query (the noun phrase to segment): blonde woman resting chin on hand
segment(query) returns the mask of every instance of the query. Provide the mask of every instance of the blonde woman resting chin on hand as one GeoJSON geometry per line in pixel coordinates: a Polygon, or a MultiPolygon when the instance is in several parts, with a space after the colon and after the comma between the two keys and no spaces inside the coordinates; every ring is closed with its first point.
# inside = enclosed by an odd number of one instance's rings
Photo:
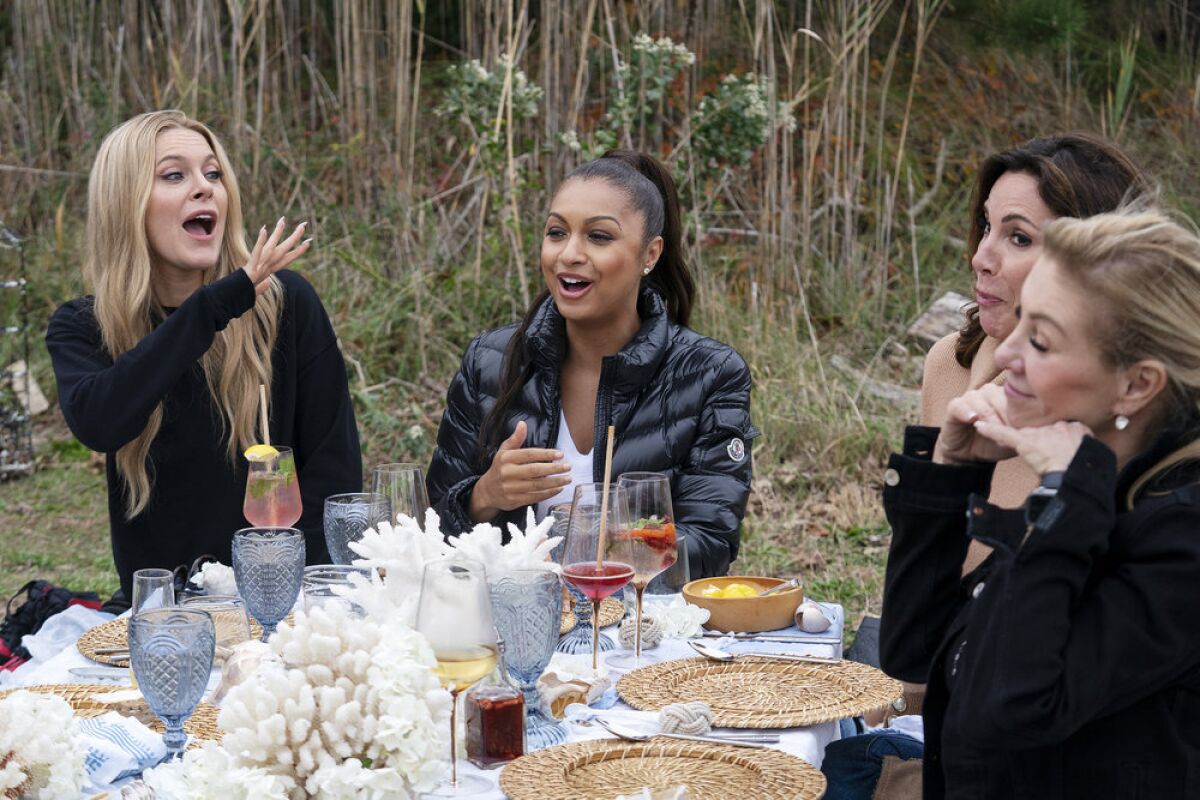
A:
{"type": "Polygon", "coordinates": [[[116,568],[125,598],[130,596],[133,571],[148,567],[173,568],[208,553],[230,564],[232,533],[247,524],[241,513],[247,469],[241,451],[260,439],[259,385],[269,386],[270,441],[293,448],[305,511],[296,525],[305,531],[308,563],[328,562],[321,521],[323,497],[361,488],[361,458],[344,366],[329,320],[310,284],[285,269],[310,248],[303,222],[287,235],[284,219],[259,230],[252,248],[247,247],[238,186],[223,147],[207,127],[176,110],[141,114],[114,128],[101,144],[90,176],[84,278],[94,294],[68,301],[53,314],[46,336],[64,418],[81,443],[106,455],[110,527],[116,568]]]}
{"type": "Polygon", "coordinates": [[[892,456],[883,499],[893,534],[886,577],[880,659],[886,672],[912,682],[927,681],[923,789],[925,798],[1178,798],[1195,796],[1195,765],[1200,762],[1200,622],[1192,602],[1200,577],[1200,293],[1200,237],[1156,211],[1134,211],[1048,223],[1041,255],[1021,288],[1014,329],[995,352],[1006,382],[977,388],[950,402],[942,429],[909,427],[903,453],[892,456]],[[1040,480],[1019,510],[1000,509],[986,500],[996,462],[1018,457],[1040,480]],[[971,540],[990,546],[992,555],[962,580],[959,566],[971,540]]]}

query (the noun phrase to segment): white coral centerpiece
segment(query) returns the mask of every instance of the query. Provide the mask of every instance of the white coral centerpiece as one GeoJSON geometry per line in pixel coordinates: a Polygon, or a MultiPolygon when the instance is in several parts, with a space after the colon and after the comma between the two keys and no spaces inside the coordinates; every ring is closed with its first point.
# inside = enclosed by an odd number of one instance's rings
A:
{"type": "Polygon", "coordinates": [[[429,511],[424,529],[402,514],[394,528],[385,522],[351,546],[360,556],[355,565],[373,567],[387,578],[352,576],[346,604],[328,604],[296,612],[293,624],[282,624],[269,643],[273,659],[265,659],[225,696],[218,722],[224,739],[146,773],[144,779],[163,800],[220,797],[224,800],[324,798],[408,798],[436,787],[447,766],[451,700],[434,675],[435,659],[427,640],[412,629],[424,565],[431,560],[461,557],[483,561],[490,571],[541,565],[560,540],[546,537],[553,520],[534,525],[531,515],[524,533],[510,526],[510,542],[503,546],[500,530],[484,524],[446,544],[437,514],[429,511]],[[365,619],[354,615],[353,607],[366,611],[365,619]]]}
{"type": "Polygon", "coordinates": [[[84,761],[88,751],[71,707],[64,699],[51,694],[18,691],[0,700],[0,797],[45,800],[79,796],[87,777],[84,761]]]}
{"type": "MultiPolygon", "coordinates": [[[[254,795],[237,790],[231,797],[408,797],[435,787],[446,765],[450,700],[433,673],[434,655],[423,637],[403,625],[382,626],[374,620],[356,618],[348,605],[330,604],[296,612],[293,624],[282,624],[268,644],[279,660],[262,663],[245,681],[229,690],[218,721],[224,736],[212,761],[248,771],[244,778],[264,779],[254,795]]],[[[181,768],[161,767],[147,773],[145,780],[161,797],[174,798],[180,771],[189,772],[186,760],[181,768]]],[[[195,766],[212,767],[197,758],[195,766]]]]}
{"type": "Polygon", "coordinates": [[[489,524],[478,524],[470,531],[448,539],[440,532],[440,518],[431,508],[426,514],[424,530],[410,516],[400,514],[395,527],[384,521],[377,529],[368,529],[360,540],[348,546],[361,557],[352,562],[356,566],[373,568],[386,576],[386,580],[361,581],[353,575],[351,581],[360,581],[353,591],[354,602],[364,609],[369,617],[402,621],[409,626],[415,625],[417,602],[425,565],[431,561],[453,558],[466,558],[482,563],[490,576],[521,568],[544,567],[559,571],[559,566],[547,560],[563,537],[548,537],[554,518],[548,517],[540,523],[535,523],[532,509],[528,512],[525,531],[509,523],[509,541],[504,544],[501,529],[489,524]]]}

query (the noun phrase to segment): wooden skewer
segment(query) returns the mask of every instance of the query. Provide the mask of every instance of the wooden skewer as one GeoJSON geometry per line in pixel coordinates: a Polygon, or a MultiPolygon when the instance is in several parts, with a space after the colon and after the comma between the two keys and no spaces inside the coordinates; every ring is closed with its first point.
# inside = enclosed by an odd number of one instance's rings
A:
{"type": "Polygon", "coordinates": [[[271,444],[269,429],[269,423],[267,397],[265,384],[260,384],[260,399],[261,419],[263,443],[267,445],[271,444]]]}
{"type": "Polygon", "coordinates": [[[597,576],[603,575],[603,557],[605,549],[607,514],[608,506],[613,446],[615,435],[615,427],[610,425],[607,430],[607,438],[601,513],[600,529],[597,547],[596,562],[597,576]]]}

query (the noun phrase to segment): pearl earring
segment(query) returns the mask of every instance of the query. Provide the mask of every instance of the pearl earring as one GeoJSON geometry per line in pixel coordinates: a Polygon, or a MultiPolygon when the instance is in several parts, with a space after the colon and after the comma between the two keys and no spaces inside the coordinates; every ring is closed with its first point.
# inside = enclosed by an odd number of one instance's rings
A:
{"type": "Polygon", "coordinates": [[[1123,431],[1128,427],[1130,420],[1128,417],[1122,414],[1118,414],[1114,421],[1115,428],[1119,431],[1123,431]]]}
{"type": "Polygon", "coordinates": [[[647,276],[651,273],[651,268],[649,267],[645,267],[642,272],[643,276],[647,276]]]}

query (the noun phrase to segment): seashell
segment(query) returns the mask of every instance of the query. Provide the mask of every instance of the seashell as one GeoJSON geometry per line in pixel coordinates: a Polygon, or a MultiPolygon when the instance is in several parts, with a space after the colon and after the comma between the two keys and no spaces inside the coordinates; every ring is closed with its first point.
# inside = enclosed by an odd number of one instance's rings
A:
{"type": "Polygon", "coordinates": [[[710,731],[712,714],[710,706],[702,701],[670,704],[662,709],[659,716],[661,733],[676,733],[688,735],[701,735],[710,731]]]}
{"type": "MultiPolygon", "coordinates": [[[[665,632],[663,624],[650,615],[642,614],[641,643],[643,649],[651,649],[655,647],[662,641],[665,632]]],[[[628,616],[622,622],[619,628],[618,639],[621,645],[628,650],[633,650],[636,633],[636,620],[628,616]]]]}
{"type": "Polygon", "coordinates": [[[538,688],[546,705],[555,719],[562,719],[568,705],[575,703],[589,705],[597,700],[612,684],[612,680],[605,675],[594,675],[589,677],[564,675],[548,671],[538,681],[538,688]]]}
{"type": "Polygon", "coordinates": [[[209,701],[218,706],[232,688],[242,683],[265,661],[280,661],[279,657],[273,654],[267,644],[257,640],[250,640],[231,647],[222,669],[221,681],[209,701]]]}
{"type": "Polygon", "coordinates": [[[826,631],[832,626],[832,621],[818,604],[812,601],[806,600],[798,608],[796,614],[796,624],[804,631],[808,633],[821,633],[826,631]]]}
{"type": "Polygon", "coordinates": [[[136,780],[124,786],[121,790],[120,795],[121,800],[155,800],[155,792],[150,787],[140,780],[136,780]]]}

